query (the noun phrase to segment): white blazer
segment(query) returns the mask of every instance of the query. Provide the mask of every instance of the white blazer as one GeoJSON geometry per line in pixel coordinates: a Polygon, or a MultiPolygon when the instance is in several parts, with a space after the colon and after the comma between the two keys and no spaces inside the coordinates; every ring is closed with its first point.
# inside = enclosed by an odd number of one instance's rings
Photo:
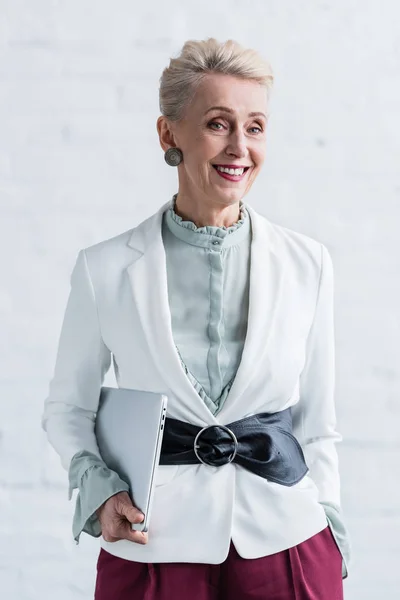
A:
{"type": "Polygon", "coordinates": [[[255,558],[277,552],[302,542],[325,528],[328,523],[320,500],[327,500],[340,505],[340,489],[336,443],[343,438],[335,429],[334,378],[333,272],[331,258],[325,246],[309,237],[273,223],[247,205],[253,232],[251,251],[250,298],[247,335],[240,365],[228,397],[220,413],[213,416],[186,376],[174,346],[168,300],[165,253],[161,233],[162,214],[170,205],[170,200],[154,214],[134,228],[80,251],[71,276],[71,288],[60,336],[55,368],[45,403],[42,424],[67,471],[73,454],[84,449],[100,455],[93,430],[100,388],[113,359],[118,386],[166,393],[168,397],[168,416],[202,426],[228,423],[258,412],[276,412],[292,406],[294,434],[301,444],[310,472],[298,483],[289,487],[266,480],[233,463],[218,467],[191,465],[158,466],[155,494],[147,546],[124,540],[112,543],[100,538],[101,547],[114,555],[142,562],[187,562],[222,563],[227,556],[231,538],[242,558],[255,558]]]}

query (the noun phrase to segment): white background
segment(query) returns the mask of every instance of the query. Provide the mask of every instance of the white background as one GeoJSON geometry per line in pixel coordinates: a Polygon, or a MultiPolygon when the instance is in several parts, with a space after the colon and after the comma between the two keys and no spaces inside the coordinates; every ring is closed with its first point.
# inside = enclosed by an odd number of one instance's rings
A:
{"type": "MultiPolygon", "coordinates": [[[[399,311],[400,91],[400,9],[397,1],[346,0],[326,1],[226,1],[176,2],[117,0],[0,0],[0,237],[1,277],[0,298],[1,356],[0,397],[0,590],[6,600],[75,600],[92,598],[99,541],[83,534],[79,547],[72,541],[71,524],[74,503],[67,500],[67,476],[40,427],[40,418],[54,364],[58,338],[69,288],[69,277],[79,249],[129,229],[157,210],[177,189],[176,170],[167,166],[157,139],[158,83],[161,72],[187,39],[233,38],[262,52],[272,65],[275,74],[266,162],[246,201],[271,220],[314,237],[327,245],[334,261],[337,365],[336,393],[338,428],[345,439],[338,447],[341,468],[343,509],[353,541],[353,561],[349,578],[344,582],[346,600],[396,600],[400,590],[400,424],[399,311]]],[[[105,384],[114,384],[111,372],[105,384]]]]}

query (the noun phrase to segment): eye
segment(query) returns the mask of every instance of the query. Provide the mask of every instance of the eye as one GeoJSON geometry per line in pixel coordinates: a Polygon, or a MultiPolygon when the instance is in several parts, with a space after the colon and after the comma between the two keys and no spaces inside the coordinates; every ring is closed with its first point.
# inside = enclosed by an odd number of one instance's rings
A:
{"type": "Polygon", "coordinates": [[[255,130],[253,129],[257,129],[261,134],[263,130],[259,127],[255,127],[257,126],[249,128],[255,130]]]}
{"type": "MultiPolygon", "coordinates": [[[[216,121],[212,121],[208,123],[208,126],[216,131],[220,131],[224,129],[224,125],[216,121]],[[216,126],[216,128],[213,128],[213,126],[216,126]]],[[[263,129],[260,127],[255,126],[250,128],[249,127],[249,131],[254,130],[258,130],[254,133],[257,135],[263,133],[263,129]]]]}
{"type": "Polygon", "coordinates": [[[210,122],[208,125],[210,128],[212,125],[216,125],[221,127],[215,130],[220,130],[222,129],[219,129],[224,127],[223,126],[221,123],[214,121],[210,122]]]}

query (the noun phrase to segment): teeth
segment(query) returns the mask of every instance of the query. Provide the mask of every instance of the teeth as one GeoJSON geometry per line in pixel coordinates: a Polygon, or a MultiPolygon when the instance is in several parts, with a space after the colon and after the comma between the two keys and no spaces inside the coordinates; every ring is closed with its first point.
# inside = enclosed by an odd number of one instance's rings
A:
{"type": "Polygon", "coordinates": [[[231,175],[236,175],[238,176],[243,174],[244,170],[244,168],[232,169],[234,168],[228,168],[217,166],[217,170],[221,172],[227,173],[231,175]]]}

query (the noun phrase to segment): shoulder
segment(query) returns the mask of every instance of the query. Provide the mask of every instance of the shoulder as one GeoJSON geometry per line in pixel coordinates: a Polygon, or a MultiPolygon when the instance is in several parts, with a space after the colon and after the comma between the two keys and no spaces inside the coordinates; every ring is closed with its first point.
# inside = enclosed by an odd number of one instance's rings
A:
{"type": "Polygon", "coordinates": [[[164,205],[155,213],[131,227],[115,235],[84,248],[79,252],[85,256],[89,273],[95,283],[99,283],[103,282],[115,284],[118,279],[130,264],[142,255],[146,242],[152,238],[156,231],[155,225],[157,224],[166,205],[164,205]]]}
{"type": "Polygon", "coordinates": [[[113,236],[86,247],[82,251],[87,255],[88,262],[95,263],[103,263],[103,265],[108,262],[115,263],[126,260],[132,260],[132,256],[141,249],[143,240],[151,237],[155,232],[155,225],[161,221],[161,216],[166,208],[169,204],[169,202],[161,206],[157,211],[135,225],[113,236]],[[131,243],[134,238],[135,243],[131,243]]]}
{"type": "Polygon", "coordinates": [[[128,245],[129,240],[135,227],[86,247],[82,248],[81,253],[85,256],[89,272],[92,278],[96,280],[106,274],[110,274],[118,268],[129,263],[132,256],[132,250],[128,245]]]}
{"type": "Polygon", "coordinates": [[[281,242],[289,256],[291,256],[296,260],[312,261],[319,268],[321,265],[324,251],[328,252],[326,246],[320,241],[310,236],[295,230],[279,225],[275,225],[277,233],[280,236],[281,242]]]}
{"type": "Polygon", "coordinates": [[[275,259],[285,265],[286,272],[292,281],[297,281],[299,285],[318,289],[323,278],[332,281],[334,276],[332,261],[329,250],[324,243],[317,239],[301,232],[274,222],[250,208],[254,222],[257,234],[266,240],[266,247],[274,255],[275,259]]]}
{"type": "Polygon", "coordinates": [[[324,260],[331,262],[330,254],[326,245],[319,240],[312,237],[306,234],[282,225],[275,223],[263,215],[257,214],[257,218],[265,235],[271,239],[275,253],[281,257],[284,261],[297,267],[310,268],[319,272],[321,269],[324,260]]]}
{"type": "Polygon", "coordinates": [[[123,252],[124,249],[128,247],[128,243],[135,228],[135,226],[118,234],[83,248],[84,251],[90,260],[100,260],[108,256],[117,254],[123,252]]]}

